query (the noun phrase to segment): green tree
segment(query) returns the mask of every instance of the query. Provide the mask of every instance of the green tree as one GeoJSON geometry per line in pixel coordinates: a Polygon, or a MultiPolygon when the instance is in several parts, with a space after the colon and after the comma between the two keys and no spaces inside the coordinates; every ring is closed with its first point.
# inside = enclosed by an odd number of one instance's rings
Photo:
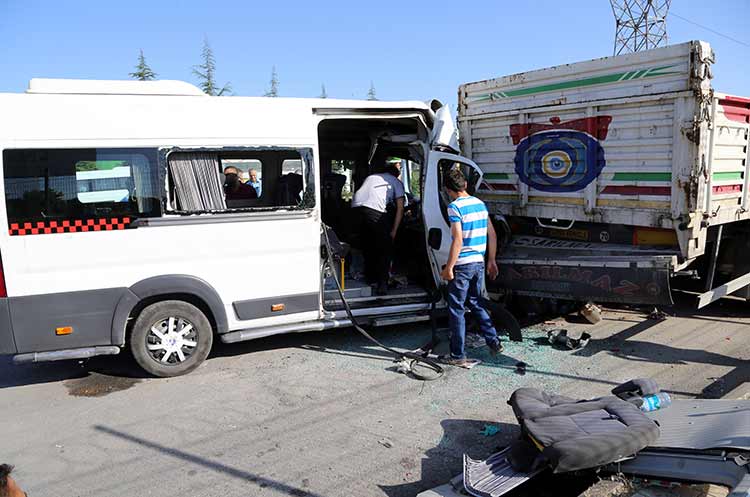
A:
{"type": "Polygon", "coordinates": [[[220,96],[231,93],[231,86],[229,82],[225,83],[220,89],[215,80],[216,67],[214,55],[207,38],[204,38],[204,43],[201,56],[202,63],[193,67],[193,74],[198,77],[201,90],[208,95],[215,96],[220,96]]]}
{"type": "Polygon", "coordinates": [[[147,63],[142,48],[139,53],[138,62],[135,67],[135,71],[129,74],[131,78],[141,81],[150,81],[156,79],[157,74],[153,71],[147,63]]]}
{"type": "Polygon", "coordinates": [[[322,99],[328,98],[327,91],[326,93],[326,88],[324,84],[322,84],[321,87],[321,92],[319,96],[319,98],[324,98],[322,99]]]}
{"type": "Polygon", "coordinates": [[[263,96],[270,97],[279,97],[279,81],[277,72],[275,66],[273,66],[272,71],[269,90],[263,96]]]}
{"type": "Polygon", "coordinates": [[[374,84],[371,80],[371,84],[367,94],[367,100],[373,101],[378,100],[376,95],[376,91],[374,85],[374,84]]]}

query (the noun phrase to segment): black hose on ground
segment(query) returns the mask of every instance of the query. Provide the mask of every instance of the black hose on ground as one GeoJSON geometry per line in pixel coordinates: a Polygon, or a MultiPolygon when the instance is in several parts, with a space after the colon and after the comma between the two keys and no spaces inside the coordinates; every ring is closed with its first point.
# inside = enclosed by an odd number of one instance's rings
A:
{"type": "MultiPolygon", "coordinates": [[[[328,263],[340,297],[346,313],[354,328],[367,339],[381,348],[392,354],[394,358],[394,362],[401,362],[407,365],[408,374],[417,379],[424,381],[431,381],[440,378],[444,373],[443,367],[437,362],[416,353],[407,351],[399,351],[391,348],[385,345],[373,337],[366,331],[362,328],[356,319],[346,299],[334,265],[333,254],[328,234],[328,227],[323,224],[323,239],[325,240],[328,263]],[[421,364],[426,369],[434,371],[434,375],[425,375],[416,371],[416,367],[421,364]]],[[[431,319],[434,324],[435,301],[434,300],[431,309],[431,319]]]]}

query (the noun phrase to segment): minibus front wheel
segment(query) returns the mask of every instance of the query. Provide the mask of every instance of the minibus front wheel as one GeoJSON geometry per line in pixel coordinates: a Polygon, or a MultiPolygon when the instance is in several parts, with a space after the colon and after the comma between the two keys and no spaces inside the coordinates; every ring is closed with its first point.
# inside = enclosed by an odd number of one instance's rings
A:
{"type": "Polygon", "coordinates": [[[175,300],[167,300],[154,303],[144,308],[138,316],[133,326],[130,338],[130,348],[135,359],[146,372],[158,377],[170,377],[186,374],[197,368],[208,357],[213,341],[213,329],[208,319],[201,310],[187,302],[175,300]]]}

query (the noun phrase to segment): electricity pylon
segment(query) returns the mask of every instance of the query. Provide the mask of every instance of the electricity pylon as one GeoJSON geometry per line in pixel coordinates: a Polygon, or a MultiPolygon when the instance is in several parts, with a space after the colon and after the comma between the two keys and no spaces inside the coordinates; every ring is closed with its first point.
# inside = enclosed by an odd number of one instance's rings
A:
{"type": "Polygon", "coordinates": [[[614,47],[614,55],[625,53],[636,52],[667,45],[667,40],[666,20],[671,0],[610,0],[611,5],[616,22],[616,29],[614,47]]]}

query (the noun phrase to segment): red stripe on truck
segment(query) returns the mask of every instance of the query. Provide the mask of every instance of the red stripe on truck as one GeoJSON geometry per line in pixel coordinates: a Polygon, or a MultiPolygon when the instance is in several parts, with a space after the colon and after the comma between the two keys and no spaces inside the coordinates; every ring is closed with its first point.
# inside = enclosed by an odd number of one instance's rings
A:
{"type": "Polygon", "coordinates": [[[602,192],[604,194],[633,195],[642,195],[665,196],[671,195],[671,187],[659,187],[637,186],[606,186],[602,192]]]}
{"type": "Polygon", "coordinates": [[[717,194],[740,193],[742,190],[742,185],[736,184],[738,185],[728,185],[714,186],[712,189],[713,194],[717,194]]]}
{"type": "Polygon", "coordinates": [[[750,99],[741,97],[729,96],[719,99],[719,103],[722,107],[725,116],[730,120],[737,122],[746,123],[750,123],[750,99]]]}
{"type": "Polygon", "coordinates": [[[609,126],[612,120],[612,116],[600,116],[583,118],[562,122],[559,117],[554,117],[549,120],[551,124],[541,123],[534,123],[514,124],[510,125],[510,135],[514,145],[518,145],[522,139],[539,132],[543,131],[566,130],[573,130],[585,132],[599,140],[604,140],[607,136],[609,126]]]}

